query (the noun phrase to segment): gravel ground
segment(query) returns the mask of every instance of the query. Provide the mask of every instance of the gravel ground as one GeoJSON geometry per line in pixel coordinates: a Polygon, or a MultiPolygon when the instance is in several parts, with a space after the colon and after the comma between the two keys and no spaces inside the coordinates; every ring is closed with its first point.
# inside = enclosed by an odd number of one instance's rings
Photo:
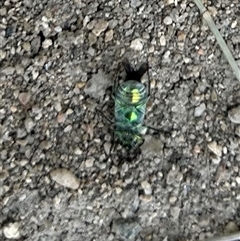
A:
{"type": "MultiPolygon", "coordinates": [[[[132,1],[41,0],[3,0],[0,10],[0,110],[0,208],[0,240],[56,241],[63,240],[75,241],[146,240],[180,241],[201,240],[218,234],[238,231],[240,224],[240,155],[239,151],[240,137],[240,90],[238,82],[209,29],[203,21],[194,2],[167,0],[132,1]],[[124,70],[119,64],[125,55],[136,66],[148,60],[150,67],[151,95],[146,114],[146,124],[164,129],[160,134],[147,133],[141,155],[131,159],[122,156],[117,151],[109,155],[111,137],[109,124],[95,109],[103,107],[104,113],[112,119],[113,115],[110,87],[117,76],[124,77],[124,70]]],[[[203,1],[208,6],[216,24],[227,43],[236,60],[240,60],[240,0],[203,1]]]]}

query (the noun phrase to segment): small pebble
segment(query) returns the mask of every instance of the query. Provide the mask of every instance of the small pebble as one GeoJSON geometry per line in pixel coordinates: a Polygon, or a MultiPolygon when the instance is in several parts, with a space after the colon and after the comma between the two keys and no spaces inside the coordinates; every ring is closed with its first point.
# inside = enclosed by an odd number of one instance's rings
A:
{"type": "Polygon", "coordinates": [[[213,90],[211,94],[211,100],[214,102],[216,102],[218,98],[217,94],[215,90],[213,90]]]}
{"type": "Polygon", "coordinates": [[[69,170],[64,168],[58,168],[50,171],[51,178],[59,184],[65,187],[72,189],[78,189],[79,185],[80,185],[79,181],[75,175],[69,170]]]}
{"type": "Polygon", "coordinates": [[[42,47],[45,49],[49,48],[53,43],[51,39],[45,39],[42,44],[42,47]]]}
{"type": "Polygon", "coordinates": [[[92,96],[92,97],[98,99],[96,98],[101,98],[105,93],[106,88],[111,84],[111,80],[110,82],[108,78],[102,71],[99,70],[97,74],[94,74],[90,80],[88,80],[88,81],[84,87],[84,90],[85,94],[92,96]]]}
{"type": "Polygon", "coordinates": [[[26,118],[24,122],[25,128],[26,129],[28,133],[30,133],[35,125],[35,124],[31,118],[26,118]]]}
{"type": "Polygon", "coordinates": [[[131,0],[130,3],[130,4],[132,8],[136,8],[140,6],[141,6],[142,2],[139,0],[131,0]]]}
{"type": "Polygon", "coordinates": [[[58,112],[57,118],[57,122],[60,123],[64,123],[67,117],[68,116],[64,113],[60,112],[59,114],[58,112]]]}
{"type": "MultiPolygon", "coordinates": [[[[166,6],[173,4],[174,4],[175,0],[165,0],[164,3],[166,6]]],[[[165,241],[164,239],[163,241],[165,241]]]]}
{"type": "Polygon", "coordinates": [[[139,38],[136,39],[131,42],[130,48],[131,48],[137,51],[141,51],[143,48],[143,44],[141,39],[139,38]]]}
{"type": "Polygon", "coordinates": [[[1,48],[0,51],[0,59],[5,59],[6,55],[6,51],[3,51],[1,48]]]}
{"type": "Polygon", "coordinates": [[[231,23],[231,27],[232,29],[236,28],[237,24],[237,20],[235,20],[231,23]]]}
{"type": "Polygon", "coordinates": [[[63,131],[66,133],[71,131],[72,129],[72,125],[67,125],[64,129],[63,131]]]}
{"type": "Polygon", "coordinates": [[[122,188],[118,187],[116,187],[115,190],[117,195],[121,193],[122,192],[122,188]]]}
{"type": "Polygon", "coordinates": [[[168,25],[172,24],[172,18],[170,16],[166,16],[163,21],[164,24],[167,25],[168,25]]]}
{"type": "Polygon", "coordinates": [[[76,149],[75,147],[74,154],[77,155],[82,155],[83,153],[83,152],[78,146],[76,149]]]}
{"type": "Polygon", "coordinates": [[[176,196],[172,196],[169,198],[169,202],[172,204],[173,204],[177,201],[177,197],[176,196]]]}
{"type": "Polygon", "coordinates": [[[3,70],[2,68],[2,73],[6,75],[11,75],[15,72],[15,68],[10,66],[7,67],[6,66],[3,70]]]}
{"type": "Polygon", "coordinates": [[[200,117],[203,113],[205,111],[206,107],[205,103],[201,103],[198,107],[195,108],[194,115],[196,117],[200,117]]]}
{"type": "Polygon", "coordinates": [[[224,229],[224,233],[231,234],[229,233],[233,233],[239,231],[239,229],[235,222],[231,221],[229,221],[226,225],[224,229]]]}
{"type": "Polygon", "coordinates": [[[166,46],[166,39],[164,35],[163,34],[160,38],[160,46],[166,46]]]}
{"type": "Polygon", "coordinates": [[[95,161],[93,157],[88,158],[85,162],[86,169],[87,168],[89,168],[93,166],[94,162],[95,161]]]}
{"type": "Polygon", "coordinates": [[[214,141],[212,142],[207,145],[208,147],[215,155],[220,156],[222,155],[222,146],[218,145],[216,141],[214,141]]]}
{"type": "Polygon", "coordinates": [[[221,157],[220,156],[216,156],[216,157],[211,158],[213,164],[218,165],[221,161],[221,157]]]}
{"type": "Polygon", "coordinates": [[[11,106],[10,109],[12,113],[18,112],[16,111],[18,110],[16,106],[11,106]]]}
{"type": "Polygon", "coordinates": [[[142,229],[140,225],[135,221],[130,219],[117,219],[116,221],[115,219],[112,225],[112,228],[113,232],[114,232],[124,240],[128,241],[132,241],[136,239],[136,237],[141,230],[142,229]]]}
{"type": "Polygon", "coordinates": [[[170,212],[174,219],[177,220],[179,217],[181,210],[182,209],[178,206],[174,207],[173,206],[170,210],[170,212]]]}
{"type": "Polygon", "coordinates": [[[44,150],[49,150],[51,148],[52,144],[50,141],[45,140],[40,143],[40,148],[42,148],[44,150]]]}
{"type": "Polygon", "coordinates": [[[97,38],[95,34],[91,33],[89,33],[88,38],[89,44],[92,45],[96,43],[97,42],[97,38]]]}
{"type": "Polygon", "coordinates": [[[107,31],[105,35],[105,42],[108,42],[112,40],[113,38],[113,30],[112,29],[108,31],[107,31]]]}
{"type": "Polygon", "coordinates": [[[109,142],[105,142],[104,145],[104,149],[106,154],[109,155],[110,153],[111,143],[109,142]]]}
{"type": "Polygon", "coordinates": [[[62,108],[60,101],[56,101],[55,103],[54,101],[54,107],[57,112],[59,112],[63,109],[62,108]]]}
{"type": "Polygon", "coordinates": [[[31,50],[32,54],[37,54],[41,46],[41,40],[40,36],[38,36],[34,38],[31,42],[31,50]]]}
{"type": "Polygon", "coordinates": [[[228,116],[229,118],[233,123],[240,124],[240,106],[236,106],[238,107],[235,107],[230,110],[229,109],[228,116]]]}
{"type": "Polygon", "coordinates": [[[100,34],[106,30],[108,26],[108,22],[102,19],[98,20],[94,27],[94,29],[92,31],[97,37],[101,35],[100,34]]]}
{"type": "Polygon", "coordinates": [[[87,27],[88,30],[92,30],[97,22],[96,20],[93,20],[89,22],[86,27],[87,27]]]}
{"type": "Polygon", "coordinates": [[[29,102],[30,98],[30,94],[27,92],[23,92],[21,93],[20,93],[18,97],[20,102],[21,102],[22,105],[25,105],[29,102]]]}
{"type": "Polygon", "coordinates": [[[239,137],[240,137],[240,126],[237,126],[235,130],[235,134],[239,137]]]}
{"type": "Polygon", "coordinates": [[[116,166],[112,166],[110,170],[110,174],[114,175],[118,173],[117,172],[118,170],[116,166]]]}
{"type": "Polygon", "coordinates": [[[16,222],[12,223],[8,223],[8,224],[4,226],[3,231],[4,234],[6,238],[11,239],[18,239],[20,238],[20,234],[19,230],[20,224],[19,222],[16,222]]]}
{"type": "Polygon", "coordinates": [[[151,195],[152,194],[152,190],[151,186],[147,181],[143,181],[142,183],[141,181],[141,185],[144,190],[145,194],[147,195],[151,195]]]}
{"type": "Polygon", "coordinates": [[[32,76],[33,80],[36,80],[39,75],[39,73],[35,68],[32,72],[32,76]]]}
{"type": "Polygon", "coordinates": [[[0,182],[2,182],[9,176],[9,172],[6,170],[1,170],[0,168],[0,182]]]}
{"type": "Polygon", "coordinates": [[[23,45],[23,49],[28,52],[31,50],[31,44],[28,42],[24,42],[23,45]]]}
{"type": "Polygon", "coordinates": [[[62,32],[62,28],[60,26],[56,26],[54,29],[55,31],[59,33],[62,32]]]}
{"type": "Polygon", "coordinates": [[[240,176],[237,176],[236,179],[237,184],[240,185],[240,176]]]}

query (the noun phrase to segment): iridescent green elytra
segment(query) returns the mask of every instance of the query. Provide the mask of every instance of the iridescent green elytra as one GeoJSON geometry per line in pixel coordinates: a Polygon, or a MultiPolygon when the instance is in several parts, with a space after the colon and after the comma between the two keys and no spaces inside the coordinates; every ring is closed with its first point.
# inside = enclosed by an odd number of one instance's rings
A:
{"type": "Polygon", "coordinates": [[[137,71],[132,68],[128,60],[124,58],[123,65],[127,74],[125,81],[118,86],[115,92],[114,98],[115,100],[115,108],[114,112],[115,116],[115,138],[128,150],[140,147],[143,142],[142,134],[147,129],[142,125],[144,120],[145,114],[146,105],[149,97],[149,92],[146,88],[144,84],[141,83],[141,78],[148,69],[148,65],[143,63],[137,71]]]}

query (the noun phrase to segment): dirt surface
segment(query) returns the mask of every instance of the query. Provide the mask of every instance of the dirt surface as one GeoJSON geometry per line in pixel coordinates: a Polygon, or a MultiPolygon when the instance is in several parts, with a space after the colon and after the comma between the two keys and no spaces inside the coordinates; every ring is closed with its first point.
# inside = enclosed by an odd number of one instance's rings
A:
{"type": "MultiPolygon", "coordinates": [[[[3,0],[0,9],[0,197],[0,240],[57,241],[61,240],[76,241],[144,240],[182,241],[201,240],[223,233],[230,233],[239,230],[240,220],[240,155],[239,151],[240,135],[240,91],[239,84],[212,34],[202,19],[195,4],[189,1],[157,0],[144,1],[136,0],[127,1],[45,0],[3,0]],[[150,68],[151,96],[146,113],[145,123],[162,129],[160,133],[147,132],[140,156],[129,158],[119,154],[123,150],[119,145],[114,153],[109,154],[111,143],[111,130],[109,122],[97,112],[96,108],[102,109],[106,116],[113,118],[113,103],[110,90],[116,77],[124,78],[124,70],[120,64],[123,57],[128,57],[135,67],[148,60],[150,68]]],[[[203,1],[209,9],[219,30],[238,63],[240,59],[240,0],[203,1]]]]}

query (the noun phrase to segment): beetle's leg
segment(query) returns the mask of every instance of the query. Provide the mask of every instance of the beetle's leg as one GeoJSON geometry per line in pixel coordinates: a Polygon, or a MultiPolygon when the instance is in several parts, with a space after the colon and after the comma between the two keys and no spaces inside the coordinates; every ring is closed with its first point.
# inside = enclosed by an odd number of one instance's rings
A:
{"type": "Polygon", "coordinates": [[[157,132],[161,132],[162,130],[158,128],[146,125],[143,127],[146,127],[148,129],[153,130],[157,132]]]}
{"type": "Polygon", "coordinates": [[[103,113],[102,110],[101,110],[97,108],[95,109],[107,120],[111,123],[113,124],[115,122],[112,120],[103,113]]]}
{"type": "Polygon", "coordinates": [[[150,99],[151,92],[150,79],[149,68],[149,64],[147,70],[148,84],[148,96],[150,99]]]}
{"type": "Polygon", "coordinates": [[[115,95],[118,85],[118,80],[117,82],[118,77],[116,78],[115,78],[113,87],[111,95],[112,98],[115,99],[115,95]]]}
{"type": "Polygon", "coordinates": [[[114,151],[115,139],[115,133],[113,129],[111,140],[111,147],[110,145],[109,156],[111,153],[113,149],[114,151]]]}

